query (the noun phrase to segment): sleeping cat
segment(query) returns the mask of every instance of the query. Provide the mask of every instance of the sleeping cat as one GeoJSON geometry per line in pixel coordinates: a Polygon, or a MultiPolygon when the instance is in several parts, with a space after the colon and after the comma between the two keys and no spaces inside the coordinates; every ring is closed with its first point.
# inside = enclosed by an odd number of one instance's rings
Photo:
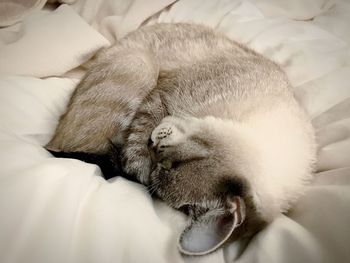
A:
{"type": "Polygon", "coordinates": [[[122,168],[125,173],[151,188],[157,196],[171,206],[188,214],[191,220],[178,241],[180,250],[183,254],[200,255],[213,251],[229,238],[235,240],[253,234],[281,213],[286,212],[305,190],[305,185],[311,180],[316,148],[313,126],[304,111],[296,101],[286,76],[279,66],[251,50],[206,27],[192,24],[159,24],[140,28],[130,34],[113,46],[98,53],[85,77],[72,96],[67,111],[61,118],[54,136],[47,146],[51,151],[108,155],[112,145],[120,145],[122,168]]]}

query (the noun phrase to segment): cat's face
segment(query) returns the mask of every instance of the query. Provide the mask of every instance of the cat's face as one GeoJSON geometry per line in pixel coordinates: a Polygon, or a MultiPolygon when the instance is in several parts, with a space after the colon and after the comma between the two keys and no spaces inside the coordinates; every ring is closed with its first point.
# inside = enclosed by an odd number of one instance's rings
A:
{"type": "Polygon", "coordinates": [[[265,219],[260,216],[252,192],[249,178],[253,177],[252,173],[258,169],[254,165],[254,158],[250,158],[243,144],[234,142],[230,132],[230,124],[211,118],[204,119],[167,117],[162,122],[152,133],[150,146],[154,168],[151,177],[151,187],[155,194],[171,206],[182,211],[191,216],[193,222],[185,231],[180,240],[180,249],[186,254],[204,254],[210,252],[229,237],[239,238],[257,231],[265,223],[265,219]],[[202,242],[194,241],[198,239],[202,242]]]}

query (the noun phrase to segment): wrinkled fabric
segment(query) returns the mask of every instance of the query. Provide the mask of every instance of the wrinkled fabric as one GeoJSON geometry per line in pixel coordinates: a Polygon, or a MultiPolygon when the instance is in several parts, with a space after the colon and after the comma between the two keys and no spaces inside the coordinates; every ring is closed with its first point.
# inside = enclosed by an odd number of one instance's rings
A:
{"type": "Polygon", "coordinates": [[[53,10],[46,9],[32,14],[16,25],[0,29],[0,209],[0,263],[80,262],[84,263],[131,262],[216,262],[253,262],[286,263],[314,262],[321,263],[350,261],[350,224],[350,47],[350,3],[342,0],[297,1],[199,0],[157,1],[150,3],[144,1],[79,0],[59,2],[66,3],[53,10]],[[84,73],[82,65],[100,48],[110,45],[132,30],[142,25],[161,22],[194,22],[208,25],[277,62],[284,68],[294,88],[296,97],[310,115],[317,133],[318,149],[317,173],[307,192],[287,215],[282,215],[252,239],[231,243],[209,255],[201,257],[182,257],[177,250],[177,238],[186,225],[186,218],[159,201],[151,199],[144,186],[117,177],[105,182],[98,167],[77,160],[53,158],[43,147],[50,139],[60,116],[64,111],[70,97],[82,74],[69,74],[78,70],[84,73]]]}
{"type": "Polygon", "coordinates": [[[48,0],[0,0],[0,27],[9,26],[21,21],[28,15],[32,12],[36,10],[40,10],[45,4],[48,0]]]}

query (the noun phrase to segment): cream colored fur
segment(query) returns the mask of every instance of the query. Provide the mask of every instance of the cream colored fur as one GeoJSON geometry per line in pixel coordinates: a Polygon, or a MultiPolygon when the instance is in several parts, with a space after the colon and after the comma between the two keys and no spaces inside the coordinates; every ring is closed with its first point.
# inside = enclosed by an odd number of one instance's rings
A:
{"type": "Polygon", "coordinates": [[[251,234],[286,210],[305,192],[305,185],[311,178],[316,152],[314,130],[306,114],[294,98],[291,86],[283,70],[275,63],[207,27],[190,24],[160,24],[141,28],[128,35],[114,46],[101,51],[96,57],[88,73],[73,95],[67,111],[61,118],[56,134],[47,147],[51,149],[66,151],[94,151],[98,153],[108,152],[109,140],[122,145],[122,165],[125,172],[143,184],[148,185],[155,194],[174,208],[188,210],[196,220],[205,214],[213,219],[200,221],[196,225],[203,226],[210,221],[212,227],[219,227],[223,216],[229,214],[232,222],[233,212],[229,209],[232,198],[245,207],[244,223],[232,233],[237,238],[251,234]],[[210,211],[221,211],[221,215],[212,215],[210,211]]]}
{"type": "Polygon", "coordinates": [[[294,102],[289,105],[283,105],[247,116],[245,120],[237,121],[212,117],[206,117],[202,119],[194,118],[186,118],[166,117],[162,122],[152,133],[152,140],[155,144],[174,145],[185,142],[193,135],[205,127],[213,132],[224,144],[226,148],[225,163],[236,173],[243,174],[250,184],[253,197],[259,213],[265,220],[270,221],[277,215],[288,210],[293,203],[304,193],[306,184],[310,181],[312,173],[312,165],[315,161],[315,152],[316,148],[313,129],[305,114],[294,102]],[[172,129],[172,135],[162,140],[157,139],[158,134],[172,129]],[[185,128],[183,133],[175,127],[180,124],[185,128]]]}

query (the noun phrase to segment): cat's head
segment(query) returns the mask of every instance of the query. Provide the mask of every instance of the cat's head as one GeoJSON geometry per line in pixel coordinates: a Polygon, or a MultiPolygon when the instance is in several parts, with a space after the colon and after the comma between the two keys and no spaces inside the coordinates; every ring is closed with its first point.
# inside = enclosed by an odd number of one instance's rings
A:
{"type": "Polygon", "coordinates": [[[213,251],[229,238],[238,239],[252,234],[262,228],[272,217],[276,210],[271,202],[271,207],[266,208],[266,201],[269,197],[261,196],[263,192],[256,191],[259,171],[259,154],[247,139],[242,127],[237,127],[231,122],[209,117],[201,119],[193,118],[166,117],[152,133],[150,145],[154,167],[151,176],[151,187],[155,194],[171,206],[184,212],[191,217],[191,222],[180,237],[179,248],[183,253],[193,255],[201,255],[213,251]]]}

